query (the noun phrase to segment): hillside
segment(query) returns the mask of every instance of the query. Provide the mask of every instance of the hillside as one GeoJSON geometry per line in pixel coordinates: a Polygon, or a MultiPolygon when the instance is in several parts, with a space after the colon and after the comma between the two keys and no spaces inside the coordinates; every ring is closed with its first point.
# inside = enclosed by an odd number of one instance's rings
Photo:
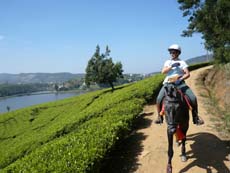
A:
{"type": "Polygon", "coordinates": [[[76,79],[80,79],[85,75],[83,74],[62,73],[26,73],[14,74],[0,73],[0,84],[6,83],[13,84],[17,84],[38,83],[60,83],[65,82],[69,80],[76,79]]]}
{"type": "Polygon", "coordinates": [[[131,129],[133,122],[142,110],[144,104],[150,100],[156,93],[163,78],[162,74],[134,83],[117,87],[112,93],[110,89],[106,89],[89,93],[59,101],[33,106],[3,114],[1,114],[0,119],[0,172],[54,172],[85,172],[100,169],[100,165],[106,154],[113,148],[117,141],[123,139],[131,129]]]}
{"type": "Polygon", "coordinates": [[[229,64],[215,66],[215,67],[206,71],[201,76],[202,80],[202,84],[206,90],[207,92],[206,97],[210,98],[208,102],[209,110],[210,108],[210,113],[214,115],[213,118],[215,120],[216,126],[220,133],[225,136],[230,134],[230,63],[228,63],[229,64]],[[220,122],[225,122],[223,123],[220,122]]]}
{"type": "Polygon", "coordinates": [[[30,107],[7,113],[1,114],[0,119],[0,172],[68,172],[100,172],[102,164],[105,160],[108,153],[120,142],[126,138],[133,128],[134,123],[141,117],[144,105],[153,100],[158,92],[164,76],[159,74],[134,83],[118,86],[114,92],[108,89],[93,92],[55,102],[47,103],[30,107]]]}

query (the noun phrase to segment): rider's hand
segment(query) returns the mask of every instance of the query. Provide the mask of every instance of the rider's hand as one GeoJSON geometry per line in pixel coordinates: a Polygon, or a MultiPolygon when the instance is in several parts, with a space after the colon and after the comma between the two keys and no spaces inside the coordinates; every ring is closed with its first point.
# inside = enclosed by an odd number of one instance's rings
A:
{"type": "Polygon", "coordinates": [[[178,62],[173,64],[172,63],[171,67],[179,67],[180,65],[180,63],[178,62]]]}
{"type": "Polygon", "coordinates": [[[182,79],[179,78],[179,79],[175,81],[175,84],[178,85],[182,82],[182,79]]]}

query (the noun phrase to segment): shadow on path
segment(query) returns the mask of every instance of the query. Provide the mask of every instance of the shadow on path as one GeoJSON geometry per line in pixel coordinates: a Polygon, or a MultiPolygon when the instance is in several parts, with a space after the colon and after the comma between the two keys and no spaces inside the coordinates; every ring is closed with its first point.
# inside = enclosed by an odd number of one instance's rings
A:
{"type": "Polygon", "coordinates": [[[135,129],[127,138],[117,145],[113,151],[111,152],[109,156],[107,156],[100,172],[101,173],[131,173],[136,171],[138,167],[138,162],[137,164],[138,157],[141,153],[143,150],[142,142],[147,136],[140,132],[137,132],[137,130],[147,128],[151,125],[152,122],[153,121],[145,117],[154,114],[151,112],[149,113],[145,113],[141,114],[139,118],[136,121],[134,125],[134,129],[135,129]]]}
{"type": "Polygon", "coordinates": [[[193,167],[197,166],[203,169],[208,173],[212,173],[212,169],[214,169],[219,173],[230,173],[230,162],[228,156],[229,158],[230,150],[230,141],[225,141],[221,140],[216,136],[210,133],[195,133],[197,134],[192,134],[187,136],[187,140],[190,141],[194,141],[191,145],[191,150],[187,152],[188,158],[189,159],[193,158],[195,160],[186,166],[182,169],[181,169],[180,173],[187,172],[193,167]],[[229,163],[228,167],[227,168],[223,161],[228,161],[229,163]]]}

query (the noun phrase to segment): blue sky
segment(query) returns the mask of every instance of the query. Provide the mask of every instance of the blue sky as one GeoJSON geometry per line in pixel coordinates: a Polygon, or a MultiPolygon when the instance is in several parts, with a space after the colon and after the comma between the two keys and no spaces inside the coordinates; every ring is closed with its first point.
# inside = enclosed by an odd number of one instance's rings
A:
{"type": "Polygon", "coordinates": [[[206,54],[200,34],[196,34],[192,37],[186,38],[180,36],[182,32],[188,25],[187,19],[182,17],[182,11],[179,10],[179,5],[176,0],[91,0],[0,0],[0,73],[15,73],[48,72],[52,73],[59,72],[84,73],[88,61],[92,56],[95,51],[96,45],[100,45],[102,54],[105,50],[107,44],[111,50],[111,56],[114,62],[120,61],[123,65],[124,73],[150,73],[160,70],[165,60],[169,58],[167,47],[174,43],[181,45],[182,49],[181,59],[187,59],[206,54]]]}

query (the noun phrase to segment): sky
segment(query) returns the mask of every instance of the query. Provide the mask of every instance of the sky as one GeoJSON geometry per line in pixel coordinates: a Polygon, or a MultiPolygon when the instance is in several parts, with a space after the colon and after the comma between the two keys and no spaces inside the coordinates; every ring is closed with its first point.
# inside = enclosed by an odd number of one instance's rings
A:
{"type": "Polygon", "coordinates": [[[67,72],[74,73],[84,73],[88,62],[94,53],[98,44],[102,54],[108,44],[111,51],[110,55],[115,63],[122,62],[124,73],[150,73],[160,71],[165,61],[170,58],[167,48],[172,44],[179,44],[182,49],[182,53],[179,57],[184,60],[206,54],[201,36],[201,34],[194,34],[193,37],[181,37],[182,31],[186,29],[188,25],[187,18],[183,17],[182,13],[176,0],[0,0],[0,73],[12,73],[10,74],[43,72],[46,73],[67,72]]]}

